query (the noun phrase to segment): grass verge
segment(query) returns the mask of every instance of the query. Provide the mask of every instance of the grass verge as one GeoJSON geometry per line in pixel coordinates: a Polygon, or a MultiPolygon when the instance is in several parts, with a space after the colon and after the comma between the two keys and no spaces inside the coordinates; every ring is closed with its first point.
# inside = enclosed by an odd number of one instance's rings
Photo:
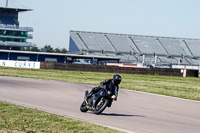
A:
{"type": "Polygon", "coordinates": [[[110,133],[118,133],[118,131],[107,128],[89,123],[84,122],[67,118],[62,116],[58,116],[53,114],[47,113],[41,111],[30,109],[15,105],[11,104],[8,104],[4,102],[0,102],[0,133],[52,133],[103,133],[101,132],[110,133]]]}

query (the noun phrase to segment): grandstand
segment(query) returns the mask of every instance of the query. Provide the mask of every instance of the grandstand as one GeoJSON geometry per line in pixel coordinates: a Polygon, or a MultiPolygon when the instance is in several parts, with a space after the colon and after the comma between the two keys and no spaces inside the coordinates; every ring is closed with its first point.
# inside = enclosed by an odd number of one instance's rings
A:
{"type": "Polygon", "coordinates": [[[99,32],[74,31],[70,31],[70,42],[69,49],[70,53],[82,54],[87,55],[99,55],[119,57],[121,58],[120,62],[127,63],[142,63],[145,65],[151,65],[153,64],[158,66],[169,65],[199,65],[200,61],[199,59],[200,55],[200,39],[180,38],[171,37],[149,36],[140,35],[122,34],[105,33],[99,32]]]}
{"type": "Polygon", "coordinates": [[[31,11],[31,9],[24,9],[12,8],[8,8],[0,7],[0,49],[13,50],[20,50],[21,47],[33,47],[33,45],[31,42],[27,42],[27,39],[33,39],[33,35],[28,33],[33,32],[33,28],[31,27],[20,27],[18,17],[20,12],[24,12],[31,11]]]}

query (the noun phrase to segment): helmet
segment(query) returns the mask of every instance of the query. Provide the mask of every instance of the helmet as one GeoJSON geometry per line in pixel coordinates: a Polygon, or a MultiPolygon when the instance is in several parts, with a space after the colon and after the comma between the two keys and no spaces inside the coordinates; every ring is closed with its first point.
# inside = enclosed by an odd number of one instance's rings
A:
{"type": "Polygon", "coordinates": [[[115,74],[113,77],[113,80],[114,84],[119,85],[122,79],[120,75],[115,74]]]}

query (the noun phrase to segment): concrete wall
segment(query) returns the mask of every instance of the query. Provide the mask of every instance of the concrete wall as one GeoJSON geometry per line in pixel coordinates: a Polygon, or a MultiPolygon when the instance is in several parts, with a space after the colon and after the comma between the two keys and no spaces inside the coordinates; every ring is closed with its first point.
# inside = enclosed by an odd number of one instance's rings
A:
{"type": "MultiPolygon", "coordinates": [[[[110,66],[92,65],[73,64],[55,63],[47,63],[41,62],[41,64],[40,68],[43,69],[50,69],[61,70],[78,71],[98,72],[102,72],[119,73],[138,74],[153,75],[157,74],[158,75],[175,76],[183,76],[183,71],[182,73],[181,69],[160,68],[140,68],[126,67],[110,66]]],[[[198,70],[187,70],[186,78],[187,77],[198,77],[198,70]]]]}

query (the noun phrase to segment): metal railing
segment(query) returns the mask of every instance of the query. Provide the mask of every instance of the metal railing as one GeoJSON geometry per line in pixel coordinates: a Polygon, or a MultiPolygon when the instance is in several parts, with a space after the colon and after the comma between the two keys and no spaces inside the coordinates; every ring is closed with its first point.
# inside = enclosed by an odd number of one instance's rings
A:
{"type": "Polygon", "coordinates": [[[33,35],[32,34],[28,34],[27,37],[27,39],[33,39],[33,35]]]}
{"type": "Polygon", "coordinates": [[[0,28],[14,29],[24,30],[29,32],[33,32],[33,28],[31,27],[21,27],[14,25],[8,25],[0,24],[0,28]]]}
{"type": "Polygon", "coordinates": [[[30,42],[14,42],[8,41],[4,42],[0,41],[0,45],[3,46],[25,46],[23,47],[29,46],[30,47],[34,45],[30,42]]]}

